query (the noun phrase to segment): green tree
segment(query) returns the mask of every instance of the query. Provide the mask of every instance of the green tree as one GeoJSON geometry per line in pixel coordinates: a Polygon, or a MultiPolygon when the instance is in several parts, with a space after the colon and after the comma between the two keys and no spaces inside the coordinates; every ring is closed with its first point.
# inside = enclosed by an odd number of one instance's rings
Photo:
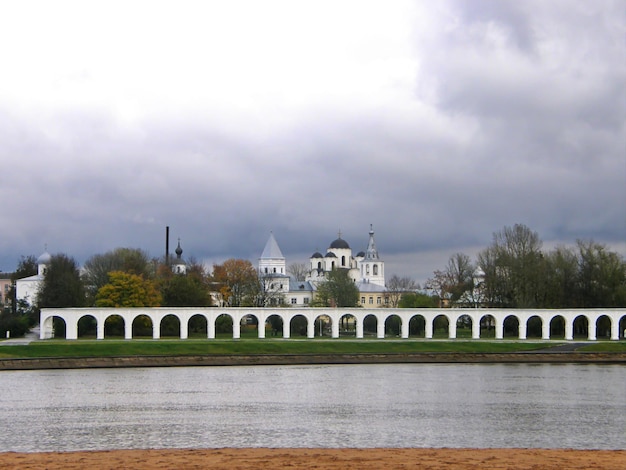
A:
{"type": "Polygon", "coordinates": [[[162,296],[162,300],[163,306],[177,307],[190,306],[196,307],[211,306],[211,299],[205,279],[192,273],[182,275],[171,275],[164,279],[159,279],[159,285],[162,296]]]}
{"type": "Polygon", "coordinates": [[[581,308],[609,307],[623,307],[626,303],[626,263],[617,253],[608,251],[604,245],[590,241],[586,241],[577,241],[579,267],[578,272],[579,300],[581,308]]]}
{"type": "Polygon", "coordinates": [[[40,289],[37,300],[37,304],[39,308],[47,308],[81,307],[85,305],[85,293],[83,283],[80,276],[78,265],[74,259],[64,254],[58,254],[52,256],[40,289]]]}
{"type": "Polygon", "coordinates": [[[91,257],[85,262],[82,275],[88,296],[90,306],[95,300],[96,294],[100,288],[109,282],[109,273],[115,271],[119,271],[142,276],[146,279],[152,277],[152,272],[151,263],[148,255],[144,250],[133,248],[117,248],[103,254],[98,254],[91,257]]]}
{"type": "Polygon", "coordinates": [[[398,304],[398,308],[438,308],[438,298],[435,296],[430,296],[426,294],[422,293],[409,293],[403,295],[398,304]]]}
{"type": "Polygon", "coordinates": [[[119,271],[114,271],[109,274],[109,283],[101,287],[98,291],[96,297],[96,306],[101,307],[153,307],[161,305],[161,295],[153,281],[146,279],[139,275],[126,273],[119,271]]]}
{"type": "Polygon", "coordinates": [[[398,307],[399,302],[403,295],[413,293],[420,287],[414,280],[409,277],[400,277],[394,274],[387,282],[386,284],[389,301],[389,307],[394,308],[398,307]]]}
{"type": "Polygon", "coordinates": [[[315,297],[314,306],[333,307],[357,307],[359,299],[359,291],[355,283],[349,276],[348,270],[337,268],[327,273],[326,279],[319,283],[315,297]]]}

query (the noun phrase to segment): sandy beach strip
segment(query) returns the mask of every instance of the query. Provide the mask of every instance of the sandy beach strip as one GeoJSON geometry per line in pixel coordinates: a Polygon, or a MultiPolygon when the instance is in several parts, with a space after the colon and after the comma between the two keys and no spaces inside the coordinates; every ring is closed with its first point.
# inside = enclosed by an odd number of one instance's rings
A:
{"type": "Polygon", "coordinates": [[[80,469],[87,468],[110,469],[128,468],[185,469],[201,468],[238,470],[259,469],[352,469],[356,470],[403,469],[533,469],[542,470],[559,469],[626,469],[626,451],[543,449],[423,449],[409,448],[342,449],[302,448],[295,449],[277,448],[225,448],[221,449],[182,449],[126,450],[36,453],[22,453],[10,452],[0,453],[0,467],[24,469],[80,469]]]}

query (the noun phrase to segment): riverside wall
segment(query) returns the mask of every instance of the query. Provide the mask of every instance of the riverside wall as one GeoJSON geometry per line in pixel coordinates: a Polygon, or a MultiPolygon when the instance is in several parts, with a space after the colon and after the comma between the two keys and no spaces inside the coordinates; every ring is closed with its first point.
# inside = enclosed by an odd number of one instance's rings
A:
{"type": "Polygon", "coordinates": [[[412,353],[384,354],[305,354],[295,355],[275,354],[253,355],[196,355],[174,356],[123,356],[101,357],[66,357],[0,359],[0,370],[74,369],[93,368],[162,367],[280,365],[358,364],[411,363],[579,363],[626,364],[626,353],[610,353],[556,352],[552,353],[519,352],[515,353],[412,353]]]}

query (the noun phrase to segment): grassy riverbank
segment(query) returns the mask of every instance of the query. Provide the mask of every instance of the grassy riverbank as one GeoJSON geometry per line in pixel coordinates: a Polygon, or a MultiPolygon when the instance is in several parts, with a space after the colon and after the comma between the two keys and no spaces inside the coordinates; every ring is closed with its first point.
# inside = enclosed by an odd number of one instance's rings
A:
{"type": "MultiPolygon", "coordinates": [[[[0,348],[0,358],[81,357],[206,355],[305,354],[392,354],[415,353],[510,353],[539,350],[564,344],[563,342],[521,341],[496,341],[476,340],[472,341],[454,340],[449,341],[415,340],[328,340],[266,339],[226,340],[222,339],[208,340],[170,340],[164,339],[156,340],[146,339],[144,340],[84,340],[72,341],[60,340],[36,341],[27,345],[5,345],[0,348]]],[[[578,350],[585,352],[626,352],[626,341],[589,343],[578,350]]]]}

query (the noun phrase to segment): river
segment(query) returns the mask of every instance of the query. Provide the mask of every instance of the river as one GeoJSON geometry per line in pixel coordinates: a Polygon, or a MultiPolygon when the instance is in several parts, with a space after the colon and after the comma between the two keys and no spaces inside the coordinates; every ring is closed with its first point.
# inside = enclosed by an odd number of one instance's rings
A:
{"type": "Polygon", "coordinates": [[[17,371],[0,371],[0,451],[55,451],[157,448],[283,447],[436,447],[626,449],[626,368],[621,365],[536,364],[387,364],[379,365],[196,367],[17,371]]]}

